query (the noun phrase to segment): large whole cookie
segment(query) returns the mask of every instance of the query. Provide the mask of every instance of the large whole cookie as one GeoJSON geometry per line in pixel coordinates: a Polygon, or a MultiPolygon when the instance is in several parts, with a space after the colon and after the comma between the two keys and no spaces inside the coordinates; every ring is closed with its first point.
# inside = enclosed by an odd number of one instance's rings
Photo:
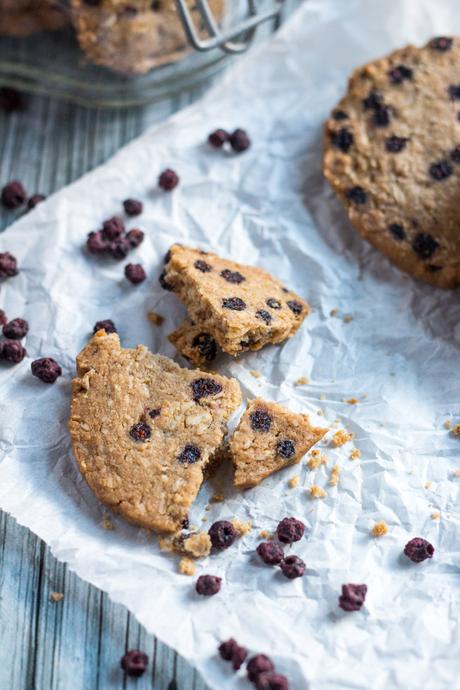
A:
{"type": "Polygon", "coordinates": [[[77,377],[74,381],[69,425],[75,457],[86,480],[100,500],[132,522],[160,532],[175,532],[179,529],[203,481],[203,472],[222,442],[228,419],[241,403],[239,384],[233,379],[182,369],[168,358],[150,353],[143,345],[133,349],[121,349],[118,335],[99,330],[77,358],[77,377]]]}
{"type": "MultiPolygon", "coordinates": [[[[87,55],[96,63],[124,73],[144,73],[156,66],[173,61],[182,55],[188,47],[184,29],[177,13],[175,0],[132,0],[128,3],[124,0],[71,0],[73,19],[80,45],[87,55]]],[[[223,7],[223,0],[210,0],[210,6],[217,18],[221,18],[223,7]]],[[[199,27],[199,20],[195,0],[186,0],[193,17],[199,27]]]]}
{"type": "Polygon", "coordinates": [[[444,288],[454,287],[460,283],[460,227],[458,209],[460,186],[460,38],[437,37],[422,48],[409,46],[356,70],[350,80],[347,94],[336,107],[326,125],[324,165],[324,174],[345,205],[352,223],[362,235],[400,268],[418,278],[444,288]]]}

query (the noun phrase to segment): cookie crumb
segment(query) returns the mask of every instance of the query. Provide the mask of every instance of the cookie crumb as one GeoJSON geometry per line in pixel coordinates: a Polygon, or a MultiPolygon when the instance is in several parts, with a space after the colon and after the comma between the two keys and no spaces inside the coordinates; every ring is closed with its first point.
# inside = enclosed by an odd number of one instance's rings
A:
{"type": "Polygon", "coordinates": [[[211,548],[211,540],[209,536],[206,532],[198,532],[197,534],[193,534],[184,540],[183,545],[183,549],[187,554],[196,558],[200,558],[209,555],[211,548]]]}
{"type": "Polygon", "coordinates": [[[343,429],[336,431],[331,440],[331,445],[334,447],[340,447],[344,445],[353,439],[354,435],[352,432],[348,432],[343,429]]]}
{"type": "Polygon", "coordinates": [[[243,536],[248,533],[252,530],[252,522],[250,521],[241,521],[235,518],[235,519],[230,520],[234,527],[238,533],[239,536],[243,536]]]}
{"type": "Polygon", "coordinates": [[[460,437],[460,424],[456,424],[452,429],[452,434],[457,437],[460,437]]]}
{"type": "Polygon", "coordinates": [[[196,568],[195,564],[191,558],[187,557],[183,557],[179,562],[178,567],[178,572],[185,575],[192,576],[196,573],[196,568]]]}
{"type": "Polygon", "coordinates": [[[259,379],[261,376],[261,374],[258,370],[254,369],[253,369],[249,372],[254,378],[259,379]]]}
{"type": "Polygon", "coordinates": [[[56,603],[61,602],[64,598],[64,594],[59,592],[51,592],[49,596],[49,600],[56,603]]]}
{"type": "Polygon", "coordinates": [[[164,321],[164,317],[157,313],[153,311],[149,311],[147,314],[148,319],[155,325],[158,326],[162,325],[164,321]]]}
{"type": "Polygon", "coordinates": [[[448,430],[450,430],[452,427],[452,423],[450,419],[446,419],[444,422],[444,428],[448,430]]]}
{"type": "Polygon", "coordinates": [[[326,455],[322,453],[317,449],[313,449],[310,453],[311,457],[309,459],[306,464],[310,470],[318,469],[322,464],[327,465],[328,459],[326,455]]]}
{"type": "Polygon", "coordinates": [[[338,309],[337,308],[333,308],[330,312],[330,316],[333,317],[337,316],[338,312],[338,309]]]}
{"type": "Polygon", "coordinates": [[[388,527],[385,521],[380,521],[376,523],[375,523],[371,530],[371,535],[374,537],[381,537],[387,534],[388,532],[388,527]]]}
{"type": "Polygon", "coordinates": [[[159,540],[159,547],[161,551],[166,552],[170,552],[174,551],[174,548],[173,537],[169,536],[170,537],[160,537],[159,540]]]}
{"type": "Polygon", "coordinates": [[[339,482],[340,477],[340,473],[341,471],[339,466],[335,465],[331,470],[330,478],[329,481],[329,485],[333,486],[337,486],[339,482]]]}
{"type": "Polygon", "coordinates": [[[311,497],[317,499],[324,498],[327,496],[327,492],[322,488],[316,485],[312,485],[308,490],[310,494],[311,497]]]}
{"type": "Polygon", "coordinates": [[[321,393],[319,397],[320,400],[324,400],[326,399],[326,395],[323,393],[321,393]]]}
{"type": "Polygon", "coordinates": [[[459,478],[460,476],[460,468],[455,470],[454,471],[454,477],[455,477],[459,478]]]}
{"type": "Polygon", "coordinates": [[[260,539],[273,539],[273,535],[267,530],[262,530],[258,535],[260,539]]]}
{"type": "Polygon", "coordinates": [[[343,401],[351,405],[355,405],[359,403],[359,401],[356,397],[352,397],[348,399],[346,399],[343,401]]]}
{"type": "Polygon", "coordinates": [[[322,416],[324,416],[324,413],[322,409],[318,409],[317,411],[317,415],[322,416]]]}
{"type": "Polygon", "coordinates": [[[426,481],[424,485],[424,487],[427,491],[428,490],[432,488],[432,481],[426,481]]]}
{"type": "Polygon", "coordinates": [[[310,382],[308,377],[304,376],[302,376],[295,381],[295,385],[298,386],[302,386],[310,384],[308,383],[310,382]]]}
{"type": "Polygon", "coordinates": [[[343,318],[343,322],[347,324],[353,321],[354,319],[355,318],[351,315],[345,315],[343,318]]]}
{"type": "Polygon", "coordinates": [[[101,522],[102,527],[106,530],[110,531],[114,530],[114,526],[112,522],[108,516],[104,516],[101,522]]]}
{"type": "Polygon", "coordinates": [[[225,495],[216,493],[216,494],[213,495],[210,500],[213,503],[220,503],[224,501],[224,496],[225,495]]]}
{"type": "Polygon", "coordinates": [[[361,452],[359,449],[355,448],[351,451],[350,456],[350,460],[356,460],[360,458],[361,456],[361,452]]]}
{"type": "Polygon", "coordinates": [[[295,488],[298,486],[300,478],[299,475],[296,475],[289,479],[288,484],[291,489],[295,488]]]}
{"type": "Polygon", "coordinates": [[[434,520],[438,520],[442,517],[441,516],[440,512],[436,511],[432,513],[431,514],[431,519],[434,520]]]}

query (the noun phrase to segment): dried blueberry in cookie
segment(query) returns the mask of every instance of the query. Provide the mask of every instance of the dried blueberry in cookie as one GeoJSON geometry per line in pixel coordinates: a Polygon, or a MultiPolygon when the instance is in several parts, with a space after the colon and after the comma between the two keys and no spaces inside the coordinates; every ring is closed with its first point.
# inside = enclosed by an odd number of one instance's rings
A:
{"type": "Polygon", "coordinates": [[[235,284],[239,284],[246,280],[246,279],[240,272],[236,271],[232,271],[228,269],[225,269],[220,272],[220,276],[225,280],[230,283],[235,284]]]}
{"type": "Polygon", "coordinates": [[[181,451],[178,456],[178,461],[183,464],[193,464],[199,461],[201,457],[201,452],[199,448],[191,444],[187,444],[181,451]]]}
{"type": "Polygon", "coordinates": [[[272,315],[264,309],[261,309],[256,311],[256,317],[260,319],[266,323],[268,325],[271,323],[272,319],[272,315]]]}
{"type": "Polygon", "coordinates": [[[271,415],[266,411],[262,409],[255,409],[250,415],[250,419],[251,427],[254,431],[261,432],[267,432],[270,430],[272,419],[271,415]]]}
{"type": "Polygon", "coordinates": [[[132,439],[138,442],[144,442],[151,438],[151,429],[146,423],[142,422],[138,422],[131,427],[129,431],[129,435],[130,435],[132,439]]]}
{"type": "Polygon", "coordinates": [[[392,84],[400,84],[407,80],[411,80],[413,76],[413,69],[401,64],[391,69],[388,73],[389,79],[392,84]]]}
{"type": "Polygon", "coordinates": [[[194,264],[195,268],[203,273],[207,273],[212,271],[212,266],[206,262],[200,259],[194,262],[194,264]]]}
{"type": "Polygon", "coordinates": [[[430,235],[425,233],[418,233],[413,240],[412,247],[415,253],[422,259],[426,259],[430,258],[436,251],[439,247],[439,243],[430,235]]]}
{"type": "Polygon", "coordinates": [[[222,391],[222,385],[213,379],[211,378],[206,378],[202,377],[194,380],[191,385],[192,388],[193,398],[196,402],[203,398],[216,395],[222,391]]]}
{"type": "Polygon", "coordinates": [[[222,298],[222,304],[223,308],[236,311],[242,311],[246,309],[246,304],[244,300],[238,297],[231,297],[227,298],[222,298]]]}
{"type": "Polygon", "coordinates": [[[344,127],[336,132],[330,132],[331,140],[334,146],[341,150],[342,152],[347,153],[353,144],[354,138],[352,132],[348,128],[344,127]]]}
{"type": "Polygon", "coordinates": [[[390,153],[398,153],[402,151],[406,146],[409,139],[406,137],[402,137],[394,135],[386,139],[385,144],[386,151],[390,153]]]}

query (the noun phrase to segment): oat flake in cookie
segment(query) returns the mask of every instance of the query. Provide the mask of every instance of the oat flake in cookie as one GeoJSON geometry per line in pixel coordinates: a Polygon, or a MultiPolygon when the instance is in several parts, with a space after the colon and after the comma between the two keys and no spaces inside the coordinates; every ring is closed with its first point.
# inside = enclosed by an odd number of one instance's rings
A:
{"type": "Polygon", "coordinates": [[[118,335],[99,330],[77,357],[77,376],[73,382],[70,425],[74,453],[81,471],[89,485],[101,501],[135,524],[161,532],[177,532],[197,494],[203,480],[203,472],[223,439],[228,419],[241,403],[241,395],[238,383],[232,379],[195,370],[184,370],[168,358],[150,353],[143,345],[133,349],[121,349],[118,335]]]}
{"type": "Polygon", "coordinates": [[[309,305],[297,295],[287,289],[277,280],[260,268],[241,264],[221,258],[215,254],[175,244],[168,251],[165,269],[160,278],[160,283],[174,293],[187,307],[189,320],[185,322],[169,337],[182,354],[199,365],[212,359],[213,346],[203,348],[202,339],[194,340],[201,334],[208,334],[224,352],[234,356],[249,350],[258,350],[268,344],[278,344],[294,335],[309,312],[309,305]],[[193,328],[189,329],[191,319],[193,328]]]}
{"type": "Polygon", "coordinates": [[[458,214],[458,196],[460,182],[460,38],[437,37],[421,48],[408,46],[356,70],[351,76],[347,93],[334,110],[326,125],[325,136],[324,174],[346,207],[350,220],[362,236],[388,257],[394,264],[411,275],[443,288],[450,288],[460,284],[460,240],[458,214]]]}
{"type": "Polygon", "coordinates": [[[254,487],[271,474],[285,467],[298,462],[307,451],[324,436],[328,429],[313,427],[307,415],[295,413],[277,404],[259,399],[248,401],[248,406],[242,417],[238,426],[229,442],[229,453],[235,468],[234,482],[237,487],[243,489],[254,487]]]}

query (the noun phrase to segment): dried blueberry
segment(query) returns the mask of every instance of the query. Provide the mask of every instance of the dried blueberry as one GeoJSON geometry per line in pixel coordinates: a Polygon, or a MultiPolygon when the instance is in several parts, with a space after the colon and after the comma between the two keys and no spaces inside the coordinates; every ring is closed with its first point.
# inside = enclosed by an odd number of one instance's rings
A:
{"type": "Polygon", "coordinates": [[[342,152],[347,153],[353,144],[354,142],[354,137],[351,131],[348,128],[344,127],[336,132],[331,132],[330,135],[331,141],[334,146],[342,151],[342,152]]]}
{"type": "Polygon", "coordinates": [[[109,250],[114,259],[119,260],[125,259],[131,249],[130,241],[125,236],[121,236],[109,244],[109,250]]]}
{"type": "Polygon", "coordinates": [[[295,447],[294,442],[288,439],[284,439],[277,442],[277,454],[285,459],[289,459],[295,455],[295,447]]]}
{"type": "Polygon", "coordinates": [[[246,309],[246,304],[242,298],[236,297],[231,297],[227,298],[222,298],[222,307],[228,309],[238,311],[242,311],[246,309]]]}
{"type": "Polygon", "coordinates": [[[448,88],[448,93],[451,101],[455,101],[460,100],[460,84],[455,84],[457,85],[450,85],[448,88]]]}
{"type": "Polygon", "coordinates": [[[280,310],[282,307],[282,305],[280,301],[274,298],[268,298],[266,301],[267,306],[271,308],[276,310],[280,310]]]}
{"type": "Polygon", "coordinates": [[[0,279],[11,277],[15,276],[18,272],[17,265],[17,260],[13,255],[7,252],[0,253],[0,279]]]}
{"type": "Polygon", "coordinates": [[[109,248],[109,244],[107,240],[105,240],[102,234],[102,231],[98,231],[94,232],[89,232],[86,242],[86,246],[89,252],[95,254],[106,252],[109,248]]]}
{"type": "Polygon", "coordinates": [[[220,520],[213,523],[208,532],[213,548],[219,551],[229,548],[235,541],[237,537],[237,532],[232,523],[226,520],[220,520]]]}
{"type": "Polygon", "coordinates": [[[449,37],[441,36],[440,37],[436,37],[431,40],[429,44],[430,48],[443,52],[445,52],[451,49],[453,43],[453,39],[449,37]]]}
{"type": "Polygon", "coordinates": [[[225,143],[229,140],[229,134],[226,130],[222,129],[217,129],[208,135],[208,142],[212,147],[217,148],[222,148],[225,143]]]}
{"type": "Polygon", "coordinates": [[[211,265],[206,262],[202,260],[199,259],[195,261],[194,266],[196,269],[204,273],[207,273],[212,271],[213,270],[211,265]]]}
{"type": "Polygon", "coordinates": [[[15,209],[24,204],[27,198],[26,192],[22,184],[18,180],[13,180],[4,186],[2,190],[1,197],[2,202],[8,209],[15,209]]]}
{"type": "Polygon", "coordinates": [[[401,224],[397,223],[393,223],[388,226],[388,228],[390,232],[394,238],[400,241],[404,240],[406,235],[404,228],[401,224]]]}
{"type": "Polygon", "coordinates": [[[369,94],[362,102],[363,106],[365,110],[375,110],[380,108],[383,104],[383,98],[381,94],[373,89],[369,94]]]}
{"type": "Polygon", "coordinates": [[[35,360],[31,364],[31,368],[32,374],[44,382],[50,384],[55,382],[58,377],[62,375],[62,370],[60,366],[53,358],[46,357],[35,360]]]}
{"type": "Polygon", "coordinates": [[[305,526],[303,522],[293,517],[287,517],[279,522],[276,530],[279,541],[286,544],[291,544],[294,542],[298,541],[303,537],[305,530],[305,526]]]}
{"type": "Polygon", "coordinates": [[[171,169],[166,169],[159,175],[158,182],[159,187],[166,191],[170,191],[174,189],[178,185],[179,181],[179,177],[175,171],[171,169]]]}
{"type": "Polygon", "coordinates": [[[167,273],[166,270],[163,270],[159,277],[159,282],[162,288],[168,291],[174,291],[174,286],[166,280],[167,273]]]}
{"type": "Polygon", "coordinates": [[[197,349],[205,360],[206,361],[212,361],[216,358],[217,352],[217,344],[214,338],[208,333],[199,333],[193,338],[192,343],[192,347],[197,349]]]}
{"type": "Polygon", "coordinates": [[[120,665],[127,675],[133,677],[140,677],[145,671],[148,665],[148,655],[139,650],[130,650],[121,658],[120,665]]]}
{"type": "Polygon", "coordinates": [[[27,321],[21,318],[15,318],[10,321],[4,325],[2,331],[4,336],[9,339],[15,340],[19,340],[25,337],[29,329],[29,326],[27,321]]]}
{"type": "Polygon", "coordinates": [[[271,426],[272,420],[272,416],[265,410],[261,409],[257,409],[250,413],[250,421],[251,427],[254,431],[263,432],[268,432],[271,426]]]}
{"type": "Polygon", "coordinates": [[[342,585],[342,592],[339,598],[339,606],[345,611],[355,611],[360,610],[365,601],[367,590],[367,585],[363,584],[356,584],[351,583],[342,585]]]}
{"type": "Polygon", "coordinates": [[[348,115],[344,110],[338,109],[332,112],[332,118],[337,121],[341,121],[345,120],[350,118],[349,117],[348,115]]]}
{"type": "Polygon", "coordinates": [[[367,194],[364,189],[360,186],[355,186],[350,188],[346,191],[346,195],[348,199],[356,204],[361,205],[365,204],[367,201],[367,194]]]}
{"type": "Polygon", "coordinates": [[[136,248],[143,242],[144,238],[144,232],[139,229],[135,228],[128,231],[126,235],[126,238],[132,248],[136,248]]]}
{"type": "Polygon", "coordinates": [[[283,560],[280,565],[281,570],[284,576],[289,579],[294,579],[303,576],[306,568],[304,561],[299,557],[294,555],[290,555],[283,560]]]}
{"type": "Polygon", "coordinates": [[[27,206],[29,210],[31,210],[36,207],[39,203],[43,202],[46,198],[46,196],[42,194],[38,193],[36,193],[29,198],[27,202],[27,206]]]}
{"type": "Polygon", "coordinates": [[[450,154],[450,158],[454,163],[459,164],[460,164],[460,145],[456,145],[451,151],[450,154]]]}
{"type": "Polygon", "coordinates": [[[125,277],[133,284],[138,284],[142,282],[147,278],[146,273],[143,267],[139,264],[127,264],[124,269],[125,277]]]}
{"type": "Polygon", "coordinates": [[[96,322],[93,328],[93,334],[100,330],[105,330],[106,333],[117,333],[117,329],[114,323],[111,319],[101,320],[96,322]]]}
{"type": "Polygon", "coordinates": [[[105,239],[111,241],[115,240],[123,234],[125,230],[125,226],[122,217],[114,216],[103,222],[102,229],[102,234],[105,239]]]}
{"type": "Polygon", "coordinates": [[[287,680],[286,676],[279,674],[275,672],[267,672],[259,675],[255,682],[256,690],[289,690],[288,680],[287,680]]]}
{"type": "Polygon", "coordinates": [[[240,669],[247,656],[247,650],[241,646],[232,638],[220,644],[218,649],[220,655],[224,660],[232,662],[232,666],[235,671],[240,669]]]}
{"type": "Polygon", "coordinates": [[[181,522],[181,526],[182,530],[188,530],[190,526],[190,522],[188,516],[186,516],[181,522]]]}
{"type": "Polygon", "coordinates": [[[431,164],[429,169],[429,173],[432,178],[437,181],[441,181],[449,177],[453,173],[453,169],[452,165],[448,161],[444,159],[436,163],[431,164]]]}
{"type": "Polygon", "coordinates": [[[249,660],[246,667],[249,680],[254,683],[257,679],[260,674],[273,671],[275,667],[273,663],[266,655],[262,654],[258,654],[249,660]]]}
{"type": "Polygon", "coordinates": [[[260,319],[266,323],[268,325],[272,322],[272,317],[270,313],[263,309],[256,311],[256,317],[260,319]]]}
{"type": "Polygon", "coordinates": [[[132,439],[138,442],[144,442],[148,440],[151,436],[151,429],[148,425],[143,422],[138,422],[131,427],[129,433],[132,439]]]}
{"type": "Polygon", "coordinates": [[[231,661],[233,670],[237,671],[240,669],[248,654],[247,649],[241,646],[237,646],[234,651],[231,661]]]}
{"type": "Polygon", "coordinates": [[[412,79],[413,75],[413,69],[401,64],[391,69],[388,73],[389,79],[392,84],[401,84],[403,81],[412,79]]]}
{"type": "Polygon", "coordinates": [[[0,326],[1,326],[5,325],[8,321],[5,311],[2,309],[0,309],[0,326]]]}
{"type": "Polygon", "coordinates": [[[258,554],[263,562],[269,565],[279,565],[284,558],[284,554],[282,549],[277,543],[272,541],[264,542],[260,543],[256,549],[258,554]]]}
{"type": "Polygon", "coordinates": [[[222,385],[213,379],[211,378],[206,378],[202,377],[194,380],[191,384],[192,391],[193,395],[193,400],[197,402],[202,398],[207,397],[212,395],[216,395],[222,391],[222,385]]]}
{"type": "Polygon", "coordinates": [[[391,114],[390,109],[386,106],[382,106],[376,109],[375,109],[374,113],[372,117],[372,122],[374,126],[379,127],[386,127],[390,124],[391,114]]]}
{"type": "Polygon", "coordinates": [[[406,146],[406,145],[409,140],[407,137],[401,137],[394,135],[386,139],[385,144],[386,151],[392,153],[398,153],[402,151],[406,146]]]}
{"type": "Polygon", "coordinates": [[[235,284],[239,284],[247,279],[239,272],[237,271],[232,271],[228,269],[225,269],[220,272],[220,276],[230,283],[235,284]]]}
{"type": "Polygon", "coordinates": [[[238,128],[231,133],[229,137],[229,141],[232,148],[235,152],[239,153],[243,152],[249,148],[251,144],[250,138],[246,132],[242,129],[238,128]]]}
{"type": "Polygon", "coordinates": [[[299,302],[295,300],[289,300],[288,302],[287,300],[287,305],[292,312],[297,316],[301,314],[303,311],[303,305],[299,302]]]}
{"type": "Polygon", "coordinates": [[[199,595],[208,596],[212,596],[216,594],[220,591],[221,587],[221,578],[217,576],[207,575],[202,575],[197,579],[196,586],[196,591],[199,595]]]}
{"type": "Polygon", "coordinates": [[[412,561],[416,563],[424,562],[424,560],[432,558],[435,550],[433,546],[426,540],[422,538],[413,538],[404,546],[404,554],[412,561]]]}
{"type": "Polygon", "coordinates": [[[415,237],[412,242],[412,247],[416,254],[422,259],[427,259],[431,257],[436,251],[439,247],[439,243],[430,235],[426,233],[418,233],[415,237]]]}
{"type": "Polygon", "coordinates": [[[127,198],[123,203],[123,207],[126,214],[131,217],[136,216],[141,214],[143,210],[143,205],[141,201],[131,198],[127,198]]]}
{"type": "Polygon", "coordinates": [[[159,416],[161,412],[161,408],[159,407],[157,408],[153,408],[148,411],[148,414],[150,418],[154,419],[159,416]]]}
{"type": "Polygon", "coordinates": [[[0,357],[1,359],[10,363],[17,363],[21,362],[27,353],[25,349],[19,341],[15,340],[6,340],[1,344],[0,357]]]}
{"type": "Polygon", "coordinates": [[[192,445],[188,444],[184,446],[184,447],[177,457],[177,460],[182,464],[193,464],[201,459],[201,452],[199,448],[192,445]]]}

